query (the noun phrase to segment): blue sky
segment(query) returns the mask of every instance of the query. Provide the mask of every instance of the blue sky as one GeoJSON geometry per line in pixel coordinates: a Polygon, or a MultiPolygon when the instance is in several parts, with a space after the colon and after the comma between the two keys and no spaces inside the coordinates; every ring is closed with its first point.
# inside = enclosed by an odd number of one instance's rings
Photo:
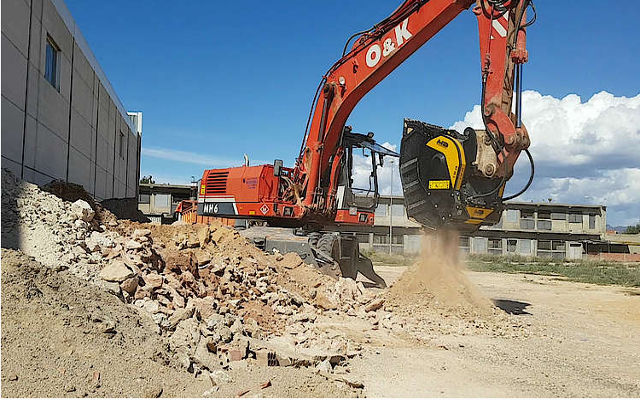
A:
{"type": "MultiPolygon", "coordinates": [[[[72,14],[126,108],[142,111],[144,116],[142,174],[150,174],[162,181],[185,182],[193,175],[200,176],[204,168],[240,164],[244,152],[253,160],[269,161],[280,157],[290,166],[298,151],[313,94],[321,76],[340,54],[346,38],[354,32],[371,26],[393,11],[399,1],[233,2],[88,1],[84,0],[66,0],[72,14]]],[[[640,8],[632,1],[603,2],[537,0],[538,21],[530,30],[528,40],[530,62],[525,66],[524,87],[558,100],[575,93],[584,103],[597,93],[605,91],[616,97],[635,98],[640,92],[640,30],[638,23],[640,8]]],[[[379,142],[399,143],[403,117],[410,117],[445,126],[462,121],[478,102],[480,94],[480,67],[476,20],[471,11],[466,11],[450,24],[366,96],[355,109],[349,121],[356,131],[374,131],[379,142]]],[[[563,177],[586,178],[602,165],[592,164],[563,177]]],[[[614,221],[631,221],[640,217],[640,210],[630,209],[619,215],[614,221]]]]}

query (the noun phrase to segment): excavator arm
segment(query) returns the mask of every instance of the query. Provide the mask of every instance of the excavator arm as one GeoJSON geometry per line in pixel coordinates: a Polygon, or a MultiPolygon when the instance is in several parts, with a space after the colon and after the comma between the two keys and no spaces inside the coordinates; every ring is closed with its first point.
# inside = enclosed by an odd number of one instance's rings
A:
{"type": "MultiPolygon", "coordinates": [[[[482,86],[482,108],[485,131],[478,134],[478,149],[467,149],[469,153],[474,153],[470,160],[475,173],[494,182],[501,195],[505,183],[510,177],[519,153],[530,145],[527,132],[520,119],[520,87],[518,83],[516,115],[511,112],[514,86],[522,76],[521,64],[527,61],[527,53],[525,48],[526,10],[530,0],[407,0],[388,17],[368,30],[358,33],[352,46],[325,74],[316,93],[301,150],[294,169],[294,179],[300,193],[300,201],[306,213],[326,213],[334,208],[337,182],[337,167],[344,154],[341,144],[346,121],[359,100],[439,31],[463,11],[476,4],[472,11],[477,15],[480,39],[482,86]]],[[[424,225],[436,228],[451,217],[447,214],[437,216],[439,221],[417,218],[424,225]]],[[[460,184],[456,185],[453,171],[448,177],[459,190],[469,173],[462,174],[463,165],[459,165],[460,184]]],[[[421,182],[425,188],[419,195],[427,196],[429,171],[422,171],[421,182]]],[[[477,200],[484,196],[475,189],[467,197],[477,200]]],[[[464,138],[455,139],[461,147],[464,138]]],[[[479,201],[486,206],[486,198],[479,201]]],[[[456,206],[464,208],[463,201],[456,206]]],[[[479,185],[485,187],[488,183],[484,182],[479,185]]]]}
{"type": "Polygon", "coordinates": [[[378,198],[377,168],[385,157],[400,157],[400,172],[408,215],[426,227],[435,229],[445,225],[474,230],[480,225],[496,223],[503,200],[502,193],[520,152],[529,146],[526,128],[520,122],[520,92],[521,64],[526,62],[525,35],[527,25],[525,11],[532,0],[478,0],[473,8],[478,20],[480,40],[482,88],[481,100],[485,129],[477,131],[469,128],[460,133],[417,121],[405,120],[400,155],[376,144],[371,132],[365,134],[353,132],[345,123],[358,101],[398,66],[459,14],[473,6],[474,0],[407,0],[388,17],[371,28],[353,35],[347,42],[342,55],[323,76],[315,95],[300,151],[293,168],[284,167],[281,159],[266,165],[250,166],[247,160],[242,167],[205,170],[199,188],[197,214],[204,217],[233,218],[267,221],[270,225],[285,227],[305,227],[311,230],[321,230],[337,225],[372,225],[378,198]],[[372,168],[368,188],[354,188],[352,179],[353,153],[357,149],[368,153],[372,168]],[[516,114],[511,112],[515,83],[516,89],[516,114]]]}

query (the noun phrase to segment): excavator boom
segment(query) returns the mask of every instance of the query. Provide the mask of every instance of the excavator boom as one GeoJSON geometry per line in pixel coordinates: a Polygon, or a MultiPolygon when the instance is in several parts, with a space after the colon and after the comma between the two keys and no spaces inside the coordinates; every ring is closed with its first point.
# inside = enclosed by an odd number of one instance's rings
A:
{"type": "MultiPolygon", "coordinates": [[[[529,141],[526,129],[511,112],[514,83],[514,67],[528,61],[525,46],[526,11],[529,0],[442,0],[407,0],[387,18],[355,38],[353,46],[325,74],[318,89],[301,149],[294,171],[295,181],[300,189],[299,200],[307,214],[324,213],[334,208],[337,194],[337,172],[330,167],[342,161],[341,140],[346,120],[360,99],[398,66],[459,14],[476,3],[473,12],[477,15],[480,38],[483,118],[485,122],[485,132],[467,142],[468,160],[461,159],[463,153],[449,151],[441,152],[426,146],[427,142],[418,140],[411,145],[419,145],[420,149],[401,148],[401,167],[407,159],[402,153],[415,153],[410,160],[420,159],[424,169],[427,165],[423,159],[437,154],[442,159],[450,186],[446,195],[452,198],[458,196],[462,201],[445,205],[446,212],[433,213],[440,203],[424,202],[438,184],[430,181],[437,181],[435,170],[411,171],[403,181],[404,188],[420,183],[424,190],[409,192],[410,197],[422,196],[422,211],[408,214],[426,227],[437,228],[443,225],[459,225],[469,219],[474,219],[472,225],[495,223],[492,219],[486,219],[487,212],[476,212],[472,218],[466,214],[469,206],[474,210],[481,206],[492,212],[501,206],[500,196],[521,150],[528,147],[529,141]],[[474,182],[467,186],[468,195],[457,195],[464,183],[470,180],[474,182]],[[426,206],[432,208],[429,218],[425,217],[426,206]],[[459,179],[455,176],[453,165],[458,165],[459,179]],[[492,184],[500,187],[486,195],[492,184]],[[455,219],[454,214],[461,210],[463,215],[455,219]],[[476,175],[481,176],[485,181],[470,178],[476,175]],[[466,174],[464,168],[467,160],[470,164],[466,174]]],[[[455,146],[462,150],[461,139],[452,134],[447,140],[456,142],[455,146]]]]}
{"type": "MultiPolygon", "coordinates": [[[[502,206],[504,188],[520,152],[527,149],[530,140],[520,118],[522,65],[528,57],[525,47],[526,11],[532,0],[478,0],[472,10],[478,19],[481,60],[481,107],[485,130],[468,129],[461,133],[415,120],[405,120],[400,155],[375,143],[373,132],[357,133],[344,124],[360,99],[459,14],[473,5],[474,0],[407,0],[388,17],[371,28],[353,35],[347,42],[341,56],[322,77],[312,104],[300,151],[293,168],[284,167],[281,159],[271,164],[250,166],[247,159],[242,167],[205,170],[200,184],[195,221],[205,221],[211,218],[228,218],[245,222],[244,236],[266,251],[296,252],[307,262],[317,265],[323,272],[354,278],[359,272],[383,287],[385,282],[374,272],[371,261],[359,252],[357,228],[348,233],[349,227],[373,225],[378,199],[377,167],[383,166],[384,157],[398,157],[407,213],[426,228],[452,227],[463,230],[476,230],[480,225],[497,223],[502,206]],[[371,163],[368,189],[355,187],[353,178],[354,150],[363,151],[371,163]],[[511,113],[515,83],[516,87],[516,113],[511,113]]],[[[193,214],[193,204],[185,204],[185,212],[193,214]]]]}

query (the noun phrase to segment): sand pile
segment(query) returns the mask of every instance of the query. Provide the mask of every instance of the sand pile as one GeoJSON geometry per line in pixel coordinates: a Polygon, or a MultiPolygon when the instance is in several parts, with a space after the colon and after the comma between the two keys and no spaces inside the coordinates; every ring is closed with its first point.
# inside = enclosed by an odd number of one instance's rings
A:
{"type": "Polygon", "coordinates": [[[422,254],[416,263],[408,269],[390,291],[390,296],[400,302],[406,301],[413,302],[420,298],[431,302],[434,306],[446,308],[458,308],[474,310],[480,313],[485,313],[491,309],[491,302],[482,296],[464,274],[465,264],[460,255],[459,244],[459,234],[454,231],[445,230],[423,236],[422,241],[422,254]]]}
{"type": "Polygon", "coordinates": [[[417,262],[408,269],[384,296],[399,322],[404,325],[406,331],[419,337],[423,337],[430,332],[436,334],[470,334],[487,333],[498,336],[526,336],[525,327],[493,305],[490,299],[484,297],[465,275],[466,266],[459,249],[459,234],[454,231],[443,230],[425,235],[422,240],[422,253],[417,262]]]}

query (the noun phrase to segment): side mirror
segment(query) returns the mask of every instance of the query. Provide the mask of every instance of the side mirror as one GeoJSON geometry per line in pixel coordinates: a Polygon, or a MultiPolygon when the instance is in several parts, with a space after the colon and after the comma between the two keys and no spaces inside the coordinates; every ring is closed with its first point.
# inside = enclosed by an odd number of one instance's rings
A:
{"type": "Polygon", "coordinates": [[[275,161],[274,159],[274,172],[273,170],[274,176],[281,176],[283,164],[283,160],[276,159],[275,161]]]}

